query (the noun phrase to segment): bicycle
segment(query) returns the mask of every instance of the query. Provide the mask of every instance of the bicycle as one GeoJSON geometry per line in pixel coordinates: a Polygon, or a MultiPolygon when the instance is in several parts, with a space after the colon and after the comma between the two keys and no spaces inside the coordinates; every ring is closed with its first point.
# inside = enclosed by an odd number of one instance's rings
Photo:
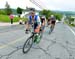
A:
{"type": "Polygon", "coordinates": [[[33,44],[34,43],[35,43],[38,37],[37,34],[40,36],[39,39],[38,43],[39,43],[42,37],[42,31],[39,32],[41,33],[38,33],[32,32],[31,36],[26,40],[23,46],[23,51],[24,55],[25,53],[29,53],[28,52],[32,46],[33,44]],[[26,50],[25,51],[25,49],[26,49],[26,50]]]}

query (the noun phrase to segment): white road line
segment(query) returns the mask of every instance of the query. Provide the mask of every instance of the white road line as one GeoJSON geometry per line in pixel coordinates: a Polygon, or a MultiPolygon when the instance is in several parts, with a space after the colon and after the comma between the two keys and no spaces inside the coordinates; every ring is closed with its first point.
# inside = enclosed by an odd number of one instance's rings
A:
{"type": "Polygon", "coordinates": [[[69,29],[74,35],[75,37],[75,32],[68,26],[67,26],[69,29]]]}

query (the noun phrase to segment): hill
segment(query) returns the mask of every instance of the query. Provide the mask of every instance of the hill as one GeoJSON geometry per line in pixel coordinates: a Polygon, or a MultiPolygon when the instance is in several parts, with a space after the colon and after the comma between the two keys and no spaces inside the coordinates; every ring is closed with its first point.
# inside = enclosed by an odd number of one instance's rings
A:
{"type": "Polygon", "coordinates": [[[54,11],[52,12],[64,14],[67,15],[75,15],[75,11],[54,11]]]}

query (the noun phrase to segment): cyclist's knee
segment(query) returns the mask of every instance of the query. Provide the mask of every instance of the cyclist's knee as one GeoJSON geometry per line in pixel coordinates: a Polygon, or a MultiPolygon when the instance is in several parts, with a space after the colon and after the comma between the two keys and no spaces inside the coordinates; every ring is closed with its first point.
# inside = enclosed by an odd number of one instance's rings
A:
{"type": "Polygon", "coordinates": [[[34,29],[34,32],[39,33],[40,31],[40,29],[34,29]]]}

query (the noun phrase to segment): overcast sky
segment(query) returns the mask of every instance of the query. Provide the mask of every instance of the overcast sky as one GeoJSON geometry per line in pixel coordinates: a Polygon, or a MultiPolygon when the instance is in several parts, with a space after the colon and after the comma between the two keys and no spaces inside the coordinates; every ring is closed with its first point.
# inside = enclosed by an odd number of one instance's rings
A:
{"type": "MultiPolygon", "coordinates": [[[[38,2],[40,6],[41,5],[42,8],[53,10],[60,10],[71,11],[75,11],[75,0],[35,0],[37,4],[38,2]]],[[[34,4],[29,1],[30,0],[0,0],[0,8],[4,8],[5,6],[6,1],[8,2],[11,7],[11,8],[15,8],[20,7],[25,9],[27,7],[25,6],[32,7],[33,7],[39,10],[41,8],[38,7],[34,4]]]]}

